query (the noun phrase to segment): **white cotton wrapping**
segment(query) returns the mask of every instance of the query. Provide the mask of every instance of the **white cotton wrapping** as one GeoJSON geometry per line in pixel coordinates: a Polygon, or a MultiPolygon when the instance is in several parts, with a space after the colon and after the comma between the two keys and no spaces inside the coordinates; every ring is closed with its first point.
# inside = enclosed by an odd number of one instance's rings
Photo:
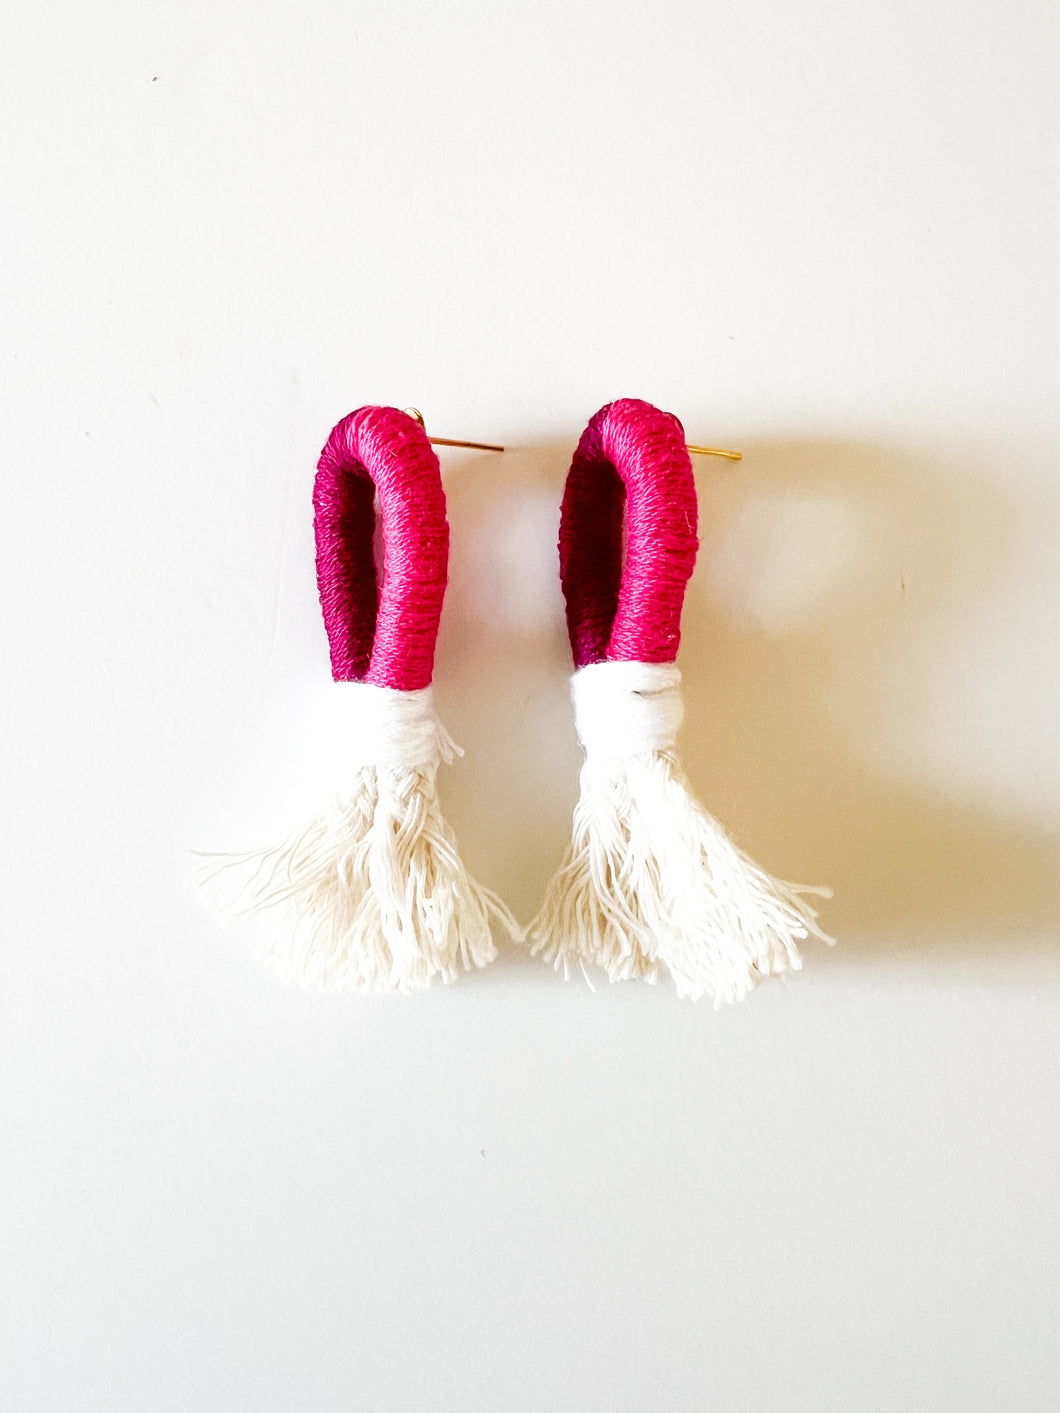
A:
{"type": "Polygon", "coordinates": [[[573,966],[599,965],[613,980],[671,975],[680,996],[711,996],[716,1004],[741,999],[762,977],[802,966],[797,943],[812,934],[828,942],[803,894],[829,895],[828,889],[806,888],[774,880],[743,854],[691,793],[674,750],[683,715],[679,670],[672,664],[605,662],[582,668],[571,677],[576,726],[585,754],[571,848],[548,888],[542,909],[528,930],[533,952],[569,974],[573,966]]]}
{"type": "Polygon", "coordinates": [[[366,683],[335,683],[344,727],[336,742],[336,771],[351,780],[350,790],[275,849],[216,860],[207,870],[211,886],[235,872],[245,880],[225,909],[240,913],[276,910],[277,924],[262,952],[286,981],[330,991],[347,990],[407,991],[487,964],[495,958],[489,918],[495,915],[513,936],[519,929],[502,901],[467,875],[452,832],[441,811],[436,790],[437,768],[461,754],[434,712],[431,688],[407,693],[366,683]]]}

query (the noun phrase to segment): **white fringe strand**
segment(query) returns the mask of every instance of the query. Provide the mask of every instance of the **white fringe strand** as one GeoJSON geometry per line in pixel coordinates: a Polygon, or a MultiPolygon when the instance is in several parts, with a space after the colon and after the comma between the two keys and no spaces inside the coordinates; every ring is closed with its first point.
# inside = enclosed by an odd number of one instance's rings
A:
{"type": "Polygon", "coordinates": [[[468,876],[436,795],[437,766],[461,754],[433,712],[430,690],[399,692],[364,684],[342,684],[350,714],[349,750],[359,763],[350,792],[271,851],[214,857],[199,881],[216,895],[225,878],[236,875],[244,880],[224,910],[241,914],[280,910],[280,925],[261,952],[286,982],[327,991],[406,991],[424,987],[437,977],[447,983],[464,970],[483,967],[496,957],[489,920],[495,916],[514,937],[520,933],[515,920],[500,899],[468,876]]]}
{"type": "Polygon", "coordinates": [[[672,977],[679,997],[712,997],[716,1005],[742,999],[761,978],[802,967],[797,943],[811,935],[830,943],[805,895],[830,896],[830,891],[775,881],[734,845],[723,828],[693,796],[673,748],[681,721],[680,672],[673,665],[602,663],[581,669],[571,680],[578,734],[586,753],[574,817],[572,846],[547,890],[542,909],[528,930],[533,952],[569,976],[574,966],[600,965],[613,981],[638,977],[654,982],[662,973],[672,977]]]}

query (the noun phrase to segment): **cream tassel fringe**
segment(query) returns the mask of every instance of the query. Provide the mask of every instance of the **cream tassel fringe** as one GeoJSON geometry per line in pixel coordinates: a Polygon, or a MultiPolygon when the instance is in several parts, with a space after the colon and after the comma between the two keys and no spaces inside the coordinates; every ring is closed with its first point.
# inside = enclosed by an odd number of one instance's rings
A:
{"type": "Polygon", "coordinates": [[[804,895],[830,896],[830,890],[797,886],[774,880],[736,847],[722,828],[692,795],[673,748],[683,714],[679,670],[671,665],[607,662],[583,668],[572,679],[578,735],[586,750],[570,851],[548,888],[541,911],[528,930],[533,952],[569,975],[572,967],[592,963],[605,969],[612,981],[639,976],[652,982],[663,972],[673,978],[679,997],[712,997],[716,1005],[741,999],[761,978],[802,966],[797,942],[813,935],[829,943],[804,895]]]}
{"type": "Polygon", "coordinates": [[[436,795],[437,766],[461,754],[433,711],[431,691],[401,692],[361,683],[340,683],[350,708],[350,742],[360,762],[349,793],[273,850],[234,856],[214,856],[201,881],[212,891],[233,870],[246,880],[224,910],[243,914],[281,909],[282,924],[261,952],[285,981],[328,991],[405,991],[426,986],[437,977],[448,983],[461,971],[486,966],[496,955],[489,924],[492,915],[515,937],[519,927],[501,900],[468,876],[436,795]]]}

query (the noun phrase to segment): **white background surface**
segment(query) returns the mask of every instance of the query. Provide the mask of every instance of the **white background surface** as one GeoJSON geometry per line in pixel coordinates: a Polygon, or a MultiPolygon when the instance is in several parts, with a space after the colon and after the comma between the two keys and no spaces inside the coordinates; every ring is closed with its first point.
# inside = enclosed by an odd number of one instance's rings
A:
{"type": "Polygon", "coordinates": [[[1040,1413],[1057,1408],[1060,745],[1057,740],[1060,24],[1049,3],[576,3],[68,3],[9,12],[3,42],[3,706],[0,1405],[13,1410],[754,1410],[1040,1413]],[[310,493],[316,456],[334,420],[364,402],[421,405],[435,434],[505,441],[505,457],[442,452],[454,543],[435,694],[467,756],[441,783],[468,865],[528,917],[565,845],[577,772],[554,544],[562,477],[585,421],[616,396],[642,396],[680,415],[691,439],[744,448],[743,466],[697,462],[704,544],[685,615],[686,762],[700,795],[757,858],[779,875],[836,886],[826,919],[842,945],[728,1012],[678,1003],[666,986],[586,990],[508,952],[490,972],[412,999],[338,1000],[287,992],[252,960],[253,937],[219,929],[185,889],[186,848],[267,843],[301,817],[328,668],[313,578],[310,493]]]}

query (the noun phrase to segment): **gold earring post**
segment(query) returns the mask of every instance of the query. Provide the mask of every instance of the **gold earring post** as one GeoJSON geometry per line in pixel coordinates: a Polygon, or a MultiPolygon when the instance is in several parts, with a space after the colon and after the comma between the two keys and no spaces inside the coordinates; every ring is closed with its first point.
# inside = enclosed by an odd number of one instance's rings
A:
{"type": "MultiPolygon", "coordinates": [[[[428,436],[428,441],[434,445],[499,452],[503,452],[505,448],[500,445],[428,436]]],[[[742,460],[742,452],[731,450],[686,444],[690,454],[715,456],[732,461],[742,460]]],[[[425,429],[425,420],[418,408],[410,407],[403,410],[425,429]]]]}
{"type": "Polygon", "coordinates": [[[720,457],[732,461],[742,461],[742,452],[737,451],[686,444],[688,450],[690,454],[706,455],[720,457]]]}
{"type": "MultiPolygon", "coordinates": [[[[428,440],[431,444],[496,452],[502,452],[506,449],[500,445],[458,440],[428,436],[428,440]]],[[[414,419],[425,429],[425,421],[421,412],[413,407],[404,409],[405,413],[414,419]]]]}

